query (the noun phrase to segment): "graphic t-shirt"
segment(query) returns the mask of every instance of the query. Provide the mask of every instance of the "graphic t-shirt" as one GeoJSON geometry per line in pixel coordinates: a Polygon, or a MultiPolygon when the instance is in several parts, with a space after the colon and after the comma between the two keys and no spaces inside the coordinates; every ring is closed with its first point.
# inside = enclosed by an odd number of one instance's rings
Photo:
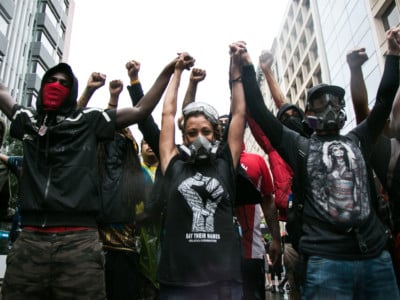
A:
{"type": "Polygon", "coordinates": [[[202,286],[225,280],[240,280],[240,242],[233,224],[233,203],[235,187],[235,180],[229,148],[225,146],[212,165],[198,166],[181,160],[178,155],[172,159],[165,174],[164,190],[163,194],[166,198],[165,218],[161,246],[161,255],[158,273],[158,278],[161,283],[169,285],[190,286],[202,286]]]}

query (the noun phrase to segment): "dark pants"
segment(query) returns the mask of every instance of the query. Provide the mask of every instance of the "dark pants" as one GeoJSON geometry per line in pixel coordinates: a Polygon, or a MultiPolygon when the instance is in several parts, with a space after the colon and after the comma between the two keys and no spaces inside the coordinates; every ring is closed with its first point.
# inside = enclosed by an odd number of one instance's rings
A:
{"type": "Polygon", "coordinates": [[[105,269],[106,286],[107,300],[121,300],[125,299],[130,300],[139,299],[139,256],[137,253],[126,251],[107,251],[105,255],[106,260],[105,269]]]}
{"type": "Polygon", "coordinates": [[[82,299],[105,299],[104,268],[104,256],[102,250],[102,244],[99,240],[97,228],[92,230],[76,231],[53,233],[45,233],[33,231],[23,230],[7,256],[7,267],[2,288],[2,300],[23,300],[82,299]]]}
{"type": "Polygon", "coordinates": [[[223,281],[218,283],[205,286],[197,287],[168,286],[164,285],[160,285],[160,299],[163,300],[229,300],[240,300],[242,297],[242,285],[239,283],[227,281],[223,281]]]}
{"type": "Polygon", "coordinates": [[[241,267],[242,267],[243,292],[243,300],[256,300],[265,299],[265,272],[264,259],[244,259],[243,258],[241,267]]]}

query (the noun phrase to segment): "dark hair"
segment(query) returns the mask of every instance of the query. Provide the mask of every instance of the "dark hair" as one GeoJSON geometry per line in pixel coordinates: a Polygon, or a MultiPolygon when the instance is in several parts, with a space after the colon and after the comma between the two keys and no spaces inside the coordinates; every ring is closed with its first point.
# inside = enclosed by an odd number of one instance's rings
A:
{"type": "MultiPolygon", "coordinates": [[[[144,179],[142,171],[140,159],[138,155],[137,149],[135,149],[134,142],[128,134],[123,130],[116,134],[121,134],[126,138],[124,155],[122,164],[123,168],[122,187],[122,196],[124,200],[129,201],[134,201],[135,205],[141,201],[143,201],[144,189],[144,179]]],[[[100,185],[102,188],[105,174],[106,154],[105,143],[100,143],[97,150],[97,154],[99,167],[99,173],[100,185]]]]}

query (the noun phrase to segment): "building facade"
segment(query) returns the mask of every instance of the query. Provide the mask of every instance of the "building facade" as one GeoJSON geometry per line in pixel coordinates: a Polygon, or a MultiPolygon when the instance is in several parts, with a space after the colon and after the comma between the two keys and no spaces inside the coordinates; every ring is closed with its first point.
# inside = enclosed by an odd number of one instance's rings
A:
{"type": "Polygon", "coordinates": [[[13,98],[19,103],[28,106],[35,105],[42,77],[47,69],[62,61],[67,61],[68,57],[72,22],[74,9],[74,0],[1,0],[0,5],[0,81],[7,86],[13,98]]]}
{"type": "MultiPolygon", "coordinates": [[[[304,108],[307,89],[322,82],[343,87],[347,91],[345,96],[347,120],[343,129],[344,134],[356,125],[354,112],[350,96],[350,72],[346,60],[346,55],[349,50],[357,48],[365,48],[369,58],[363,65],[363,73],[367,88],[370,108],[374,104],[376,94],[384,67],[384,54],[387,48],[385,31],[400,24],[400,9],[399,0],[293,0],[288,3],[278,35],[274,41],[270,51],[274,53],[275,58],[273,69],[280,86],[288,101],[304,108]]],[[[266,104],[273,112],[277,111],[272,100],[265,80],[260,80],[260,87],[263,93],[266,104]]],[[[246,136],[246,145],[249,151],[260,151],[247,129],[246,136]]],[[[259,76],[262,77],[262,72],[258,68],[259,76]]]]}

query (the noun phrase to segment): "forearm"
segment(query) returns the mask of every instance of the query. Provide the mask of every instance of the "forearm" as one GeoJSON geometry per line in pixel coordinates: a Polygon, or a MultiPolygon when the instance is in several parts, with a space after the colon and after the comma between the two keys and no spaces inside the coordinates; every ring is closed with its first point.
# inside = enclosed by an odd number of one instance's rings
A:
{"type": "Polygon", "coordinates": [[[137,106],[136,105],[144,95],[142,87],[140,83],[136,83],[138,84],[131,85],[127,87],[130,97],[131,101],[133,106],[137,106]]]}
{"type": "Polygon", "coordinates": [[[142,134],[144,139],[148,144],[151,148],[159,160],[160,158],[159,144],[160,134],[160,130],[158,126],[155,122],[152,116],[151,115],[143,121],[138,123],[139,130],[140,130],[142,134]]]}
{"type": "Polygon", "coordinates": [[[12,117],[12,109],[13,107],[16,103],[14,99],[12,98],[8,92],[7,88],[1,83],[0,84],[0,109],[11,121],[12,117]]]}
{"type": "Polygon", "coordinates": [[[350,68],[350,84],[351,94],[354,111],[356,116],[356,120],[357,124],[361,123],[365,119],[366,119],[369,114],[368,99],[367,89],[366,88],[361,66],[354,68],[350,68]]]}
{"type": "Polygon", "coordinates": [[[156,81],[147,93],[140,100],[135,107],[128,109],[118,110],[117,113],[116,125],[117,129],[126,127],[144,120],[149,116],[159,101],[168,84],[171,75],[164,71],[158,76],[156,81]]]}
{"type": "Polygon", "coordinates": [[[185,94],[184,100],[182,105],[182,109],[183,109],[189,104],[196,101],[195,100],[197,91],[197,82],[191,81],[189,81],[189,84],[185,94]]]}
{"type": "Polygon", "coordinates": [[[156,81],[150,89],[141,99],[136,106],[139,110],[141,114],[140,121],[148,117],[160,100],[169,82],[171,74],[167,74],[163,71],[158,77],[156,81]]]}
{"type": "Polygon", "coordinates": [[[382,131],[390,114],[395,96],[399,86],[399,56],[388,55],[386,58],[384,71],[379,87],[377,95],[375,104],[367,120],[368,126],[370,133],[371,138],[375,139],[382,131]]]}
{"type": "Polygon", "coordinates": [[[174,154],[175,146],[175,118],[177,110],[177,101],[178,91],[180,83],[181,78],[182,70],[176,68],[174,75],[168,88],[165,97],[162,114],[162,125],[160,135],[160,149],[159,147],[160,155],[160,165],[162,173],[165,174],[168,165],[174,154]]]}
{"type": "Polygon", "coordinates": [[[244,97],[243,85],[241,81],[237,81],[232,84],[232,92],[231,109],[230,107],[231,115],[231,119],[229,127],[228,136],[228,140],[229,146],[232,156],[234,168],[236,169],[239,162],[240,154],[242,150],[243,137],[244,133],[246,112],[245,95],[244,97]]]}
{"type": "Polygon", "coordinates": [[[244,89],[245,97],[247,108],[255,122],[257,122],[264,134],[268,137],[271,142],[272,146],[276,148],[279,144],[281,140],[282,134],[282,125],[274,116],[268,109],[265,105],[263,97],[257,83],[256,78],[255,71],[253,65],[244,65],[243,70],[242,78],[244,89]]]}
{"type": "MultiPolygon", "coordinates": [[[[138,122],[138,127],[142,134],[144,139],[154,151],[155,155],[159,158],[159,143],[160,131],[158,126],[151,115],[142,121],[138,122]]],[[[133,107],[134,105],[135,107],[138,102],[144,95],[142,87],[140,82],[131,85],[127,87],[133,107]]]]}
{"type": "Polygon", "coordinates": [[[268,195],[270,196],[265,196],[261,205],[263,211],[264,217],[267,223],[269,231],[270,231],[272,239],[275,240],[280,241],[281,239],[280,232],[277,209],[273,200],[273,195],[268,195]]]}
{"type": "Polygon", "coordinates": [[[279,85],[274,76],[271,70],[263,70],[264,75],[266,79],[270,92],[275,104],[279,110],[286,102],[287,102],[285,97],[279,86],[279,85]]]}
{"type": "Polygon", "coordinates": [[[77,104],[78,108],[82,108],[87,107],[87,105],[89,101],[93,95],[95,91],[96,90],[88,87],[87,86],[81,95],[79,99],[77,104]]]}
{"type": "Polygon", "coordinates": [[[115,95],[111,94],[110,97],[108,104],[108,109],[116,109],[118,105],[119,98],[119,94],[117,95],[115,95]]]}

